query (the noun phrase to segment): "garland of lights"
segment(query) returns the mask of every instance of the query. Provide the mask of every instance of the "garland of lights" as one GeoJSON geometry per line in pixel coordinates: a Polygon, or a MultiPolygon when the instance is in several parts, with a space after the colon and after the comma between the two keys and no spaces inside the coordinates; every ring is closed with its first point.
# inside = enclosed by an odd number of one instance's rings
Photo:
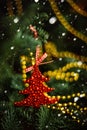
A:
{"type": "MultiPolygon", "coordinates": [[[[21,58],[20,62],[21,62],[22,73],[22,77],[23,81],[26,81],[27,75],[26,74],[26,70],[24,69],[28,68],[26,66],[26,61],[30,62],[28,61],[30,61],[33,66],[35,63],[35,58],[33,56],[33,52],[30,52],[30,59],[26,56],[24,56],[24,55],[19,58],[21,58]]],[[[28,84],[26,82],[25,86],[28,87],[28,84]]]]}
{"type": "Polygon", "coordinates": [[[11,0],[7,0],[7,9],[9,16],[14,16],[13,10],[12,1],[11,0]]]}
{"type": "MultiPolygon", "coordinates": [[[[87,107],[81,107],[75,102],[67,102],[65,103],[58,103],[52,106],[50,105],[46,105],[47,108],[56,109],[60,111],[64,114],[67,114],[71,116],[72,118],[73,119],[79,123],[80,123],[80,119],[77,117],[78,116],[74,114],[79,112],[78,111],[81,113],[87,112],[87,107]],[[72,106],[72,110],[71,108],[72,106]]],[[[70,99],[69,100],[76,97],[78,98],[83,97],[87,97],[87,95],[84,93],[80,94],[82,93],[78,93],[74,94],[74,92],[72,95],[62,96],[56,96],[61,100],[59,101],[64,100],[68,99],[66,100],[70,99]]]]}
{"type": "Polygon", "coordinates": [[[19,15],[23,12],[22,5],[22,1],[20,0],[15,0],[15,3],[17,8],[17,12],[19,15]]]}
{"type": "Polygon", "coordinates": [[[61,103],[63,104],[59,103],[55,105],[57,106],[49,106],[51,105],[46,106],[47,108],[56,109],[60,111],[64,114],[67,114],[71,116],[72,118],[73,119],[79,123],[82,122],[80,120],[75,113],[79,113],[77,112],[83,113],[87,111],[87,107],[83,107],[83,108],[76,104],[76,103],[69,102],[67,103],[61,103]],[[78,110],[73,110],[76,108],[78,110]],[[72,110],[71,108],[72,106],[72,110]]]}
{"type": "MultiPolygon", "coordinates": [[[[13,2],[11,0],[7,0],[7,7],[8,15],[10,16],[14,16],[14,11],[13,2]]],[[[18,15],[21,15],[23,11],[22,6],[22,1],[20,0],[14,0],[15,2],[15,3],[17,10],[18,15]]]]}
{"type": "Polygon", "coordinates": [[[84,63],[83,65],[82,62],[72,62],[67,64],[63,67],[58,69],[59,70],[49,71],[44,73],[45,75],[50,77],[54,77],[58,80],[61,80],[59,79],[71,82],[75,80],[76,82],[78,80],[79,74],[74,72],[65,72],[68,70],[75,67],[76,69],[78,67],[79,68],[87,70],[87,65],[84,63]]]}
{"type": "Polygon", "coordinates": [[[87,57],[77,55],[71,52],[66,51],[58,52],[55,45],[51,42],[47,42],[46,44],[45,42],[45,49],[47,53],[49,58],[51,58],[51,56],[58,58],[62,57],[61,58],[67,57],[65,58],[71,58],[82,61],[83,62],[87,62],[87,57]]]}
{"type": "Polygon", "coordinates": [[[86,11],[81,9],[73,0],[66,0],[70,5],[73,9],[82,15],[87,17],[87,12],[86,11]]]}
{"type": "Polygon", "coordinates": [[[71,26],[61,13],[55,1],[56,0],[48,0],[56,16],[66,29],[74,35],[86,43],[87,43],[87,36],[86,36],[80,32],[75,29],[75,28],[71,26]]]}
{"type": "Polygon", "coordinates": [[[76,69],[78,67],[79,68],[87,70],[87,65],[85,63],[83,64],[82,62],[87,62],[87,57],[75,55],[74,53],[66,52],[57,52],[56,46],[52,43],[51,42],[47,42],[45,45],[46,53],[47,51],[48,56],[53,56],[58,58],[61,57],[65,57],[72,58],[77,60],[81,60],[77,62],[73,62],[69,63],[63,67],[57,70],[45,72],[44,74],[49,76],[50,77],[54,77],[58,80],[61,80],[59,79],[71,82],[75,81],[73,80],[77,81],[79,77],[79,74],[74,72],[65,72],[68,70],[75,67],[76,69]]]}

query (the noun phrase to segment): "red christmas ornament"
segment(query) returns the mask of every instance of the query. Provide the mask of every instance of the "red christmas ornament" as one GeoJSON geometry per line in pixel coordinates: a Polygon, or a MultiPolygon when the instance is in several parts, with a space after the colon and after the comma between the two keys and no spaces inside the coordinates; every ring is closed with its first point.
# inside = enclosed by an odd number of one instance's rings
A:
{"type": "Polygon", "coordinates": [[[39,58],[38,59],[40,49],[39,46],[37,46],[36,51],[36,64],[33,66],[27,68],[26,71],[27,72],[31,71],[31,70],[33,71],[31,77],[25,81],[25,83],[29,83],[29,86],[25,89],[21,91],[18,92],[21,94],[26,94],[28,95],[27,98],[23,99],[22,101],[16,102],[15,101],[15,106],[27,106],[40,107],[42,105],[53,104],[57,102],[58,100],[59,99],[54,96],[52,97],[47,95],[47,92],[49,92],[53,90],[54,90],[54,88],[50,88],[45,85],[44,82],[48,81],[49,79],[47,78],[43,75],[41,73],[38,66],[39,66],[42,61],[47,57],[47,54],[45,53],[39,58]]]}

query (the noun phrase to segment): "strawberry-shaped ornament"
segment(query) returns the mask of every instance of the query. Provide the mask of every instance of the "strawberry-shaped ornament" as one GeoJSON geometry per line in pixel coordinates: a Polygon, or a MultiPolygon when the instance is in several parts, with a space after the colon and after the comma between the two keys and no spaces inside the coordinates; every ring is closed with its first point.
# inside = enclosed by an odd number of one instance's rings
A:
{"type": "Polygon", "coordinates": [[[52,97],[47,94],[47,92],[49,92],[53,90],[54,90],[54,88],[50,88],[44,83],[50,79],[47,78],[43,75],[41,73],[39,69],[39,66],[43,60],[47,57],[47,55],[45,52],[39,59],[40,48],[38,45],[36,48],[36,60],[35,58],[36,62],[35,65],[31,66],[27,68],[26,67],[26,72],[28,72],[32,70],[32,74],[30,78],[25,81],[25,83],[29,83],[29,86],[23,90],[18,92],[21,94],[26,94],[27,96],[26,98],[21,101],[17,102],[15,102],[15,106],[27,106],[40,107],[41,105],[54,104],[58,102],[58,98],[57,98],[54,96],[52,96],[52,97]]]}

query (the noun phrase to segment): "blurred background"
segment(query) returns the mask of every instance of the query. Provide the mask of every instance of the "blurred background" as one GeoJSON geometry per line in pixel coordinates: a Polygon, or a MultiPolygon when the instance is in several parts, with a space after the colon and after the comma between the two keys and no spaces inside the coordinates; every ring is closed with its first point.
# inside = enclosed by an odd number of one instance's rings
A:
{"type": "MultiPolygon", "coordinates": [[[[87,129],[87,1],[85,0],[0,0],[0,130],[62,130],[78,130],[87,129]],[[49,93],[46,91],[45,95],[50,101],[53,97],[59,101],[56,103],[50,104],[42,102],[37,109],[34,105],[22,106],[17,107],[13,104],[18,101],[23,101],[23,99],[28,98],[30,94],[32,103],[34,99],[38,97],[33,97],[32,93],[27,95],[19,94],[19,90],[26,90],[30,86],[24,82],[32,76],[32,72],[25,73],[25,68],[35,65],[35,57],[36,49],[37,45],[40,45],[40,55],[41,57],[45,51],[48,56],[42,63],[46,62],[46,64],[39,65],[39,69],[42,74],[51,80],[43,82],[41,83],[49,88],[56,88],[49,93]]],[[[31,82],[32,91],[37,94],[40,90],[41,95],[42,94],[41,90],[38,86],[39,91],[34,90],[37,88],[36,83],[38,84],[39,80],[37,77],[37,82],[35,80],[34,87],[31,82]]]]}

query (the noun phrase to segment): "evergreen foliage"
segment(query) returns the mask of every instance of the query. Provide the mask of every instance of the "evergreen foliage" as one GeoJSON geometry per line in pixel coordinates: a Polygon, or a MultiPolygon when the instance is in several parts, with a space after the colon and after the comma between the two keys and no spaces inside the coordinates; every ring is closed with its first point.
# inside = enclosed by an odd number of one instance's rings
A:
{"type": "MultiPolygon", "coordinates": [[[[67,108],[71,111],[64,114],[60,109],[53,109],[53,105],[50,105],[50,109],[45,106],[41,106],[40,108],[26,107],[16,107],[13,105],[15,101],[18,101],[27,96],[23,95],[19,95],[17,91],[25,89],[24,84],[22,80],[22,70],[20,62],[20,57],[25,56],[28,58],[27,65],[31,66],[32,57],[36,57],[35,56],[36,45],[42,45],[42,51],[44,52],[46,51],[45,44],[51,41],[55,44],[57,53],[58,52],[64,52],[66,51],[76,54],[79,60],[73,58],[73,56],[69,59],[67,53],[65,54],[66,58],[62,53],[61,58],[60,56],[50,55],[48,53],[48,57],[47,61],[52,60],[54,61],[49,64],[39,66],[42,73],[49,71],[53,71],[60,68],[64,67],[68,63],[73,63],[76,61],[83,64],[87,64],[87,61],[81,60],[82,56],[87,57],[87,43],[78,38],[68,31],[64,27],[56,17],[50,5],[48,0],[44,0],[36,2],[32,0],[22,0],[23,13],[20,15],[17,14],[17,8],[15,4],[15,0],[13,5],[14,9],[14,16],[9,16],[7,9],[7,4],[6,6],[8,0],[1,0],[0,3],[0,130],[83,130],[87,130],[87,109],[84,108],[87,108],[87,65],[86,69],[75,67],[77,68],[71,68],[66,71],[79,73],[79,77],[77,81],[69,82],[61,79],[57,80],[55,77],[51,77],[49,82],[47,84],[51,87],[55,88],[54,92],[49,93],[52,97],[53,95],[58,96],[56,95],[65,96],[69,95],[71,96],[75,93],[81,93],[80,97],[77,95],[73,98],[61,100],[60,101],[61,104],[70,102],[73,103],[77,103],[77,106],[81,106],[85,110],[80,110],[75,106],[69,106],[69,104],[67,108]],[[35,39],[33,33],[29,29],[29,25],[33,25],[36,29],[38,33],[38,37],[39,38],[35,39]],[[85,92],[86,96],[81,96],[85,92]],[[69,114],[73,111],[73,116],[69,114]],[[55,21],[50,22],[51,18],[55,21]],[[77,119],[72,118],[74,115],[77,119]]],[[[67,2],[62,0],[58,1],[55,0],[64,17],[75,29],[87,36],[87,17],[82,16],[82,15],[77,13],[67,2]]],[[[87,3],[81,5],[81,9],[87,10],[87,3]]],[[[48,52],[55,53],[55,49],[53,48],[48,52]]],[[[77,5],[79,5],[81,1],[80,0],[76,0],[77,5]]],[[[28,76],[32,75],[28,72],[28,76]]],[[[66,110],[66,106],[65,109],[66,110]]]]}

